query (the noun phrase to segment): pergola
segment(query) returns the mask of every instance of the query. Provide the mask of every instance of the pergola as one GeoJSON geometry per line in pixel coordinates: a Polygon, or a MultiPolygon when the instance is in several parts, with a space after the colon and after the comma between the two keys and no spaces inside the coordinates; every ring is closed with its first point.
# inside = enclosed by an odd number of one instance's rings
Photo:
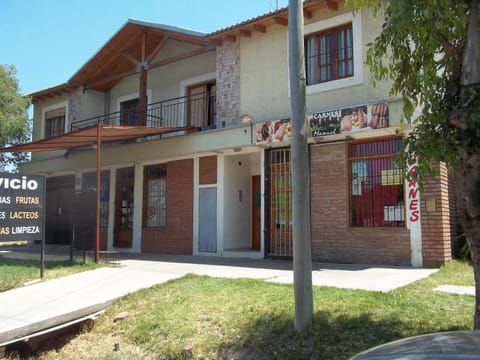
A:
{"type": "Polygon", "coordinates": [[[77,130],[58,136],[9,147],[0,148],[0,152],[28,152],[51,151],[66,150],[90,147],[96,147],[96,213],[95,236],[95,261],[99,262],[100,246],[100,209],[101,161],[101,152],[102,144],[120,142],[144,137],[164,134],[173,132],[194,129],[191,127],[157,127],[135,126],[112,126],[98,125],[91,127],[77,130]]]}

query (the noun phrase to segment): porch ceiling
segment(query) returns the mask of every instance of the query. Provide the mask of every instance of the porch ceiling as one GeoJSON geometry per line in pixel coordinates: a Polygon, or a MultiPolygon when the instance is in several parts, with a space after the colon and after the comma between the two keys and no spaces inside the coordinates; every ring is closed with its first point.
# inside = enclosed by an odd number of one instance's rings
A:
{"type": "Polygon", "coordinates": [[[141,67],[149,69],[198,55],[214,49],[214,47],[208,44],[204,33],[198,32],[161,24],[129,19],[123,27],[92,57],[69,79],[67,83],[31,94],[34,103],[60,94],[70,92],[79,87],[101,91],[105,91],[111,88],[122,79],[140,71],[141,67]],[[178,41],[194,45],[192,49],[171,57],[164,57],[159,61],[153,61],[169,41],[178,41]]]}
{"type": "Polygon", "coordinates": [[[196,45],[195,52],[190,51],[177,56],[170,61],[196,55],[208,50],[204,34],[169,26],[130,19],[68,82],[73,85],[103,91],[110,89],[120,80],[139,71],[140,66],[151,68],[159,65],[152,62],[168,41],[175,40],[196,45]]]}
{"type": "Polygon", "coordinates": [[[109,143],[129,140],[143,137],[163,134],[177,131],[188,130],[192,130],[192,127],[156,127],[134,126],[99,126],[100,135],[97,132],[97,126],[78,130],[58,136],[9,147],[0,148],[0,152],[31,152],[46,151],[65,150],[90,146],[97,144],[99,135],[101,143],[109,143]]]}

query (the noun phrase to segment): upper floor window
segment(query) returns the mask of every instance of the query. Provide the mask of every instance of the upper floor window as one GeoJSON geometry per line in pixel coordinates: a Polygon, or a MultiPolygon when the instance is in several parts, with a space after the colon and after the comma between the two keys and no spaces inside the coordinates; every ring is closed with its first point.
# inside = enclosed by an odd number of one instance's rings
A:
{"type": "Polygon", "coordinates": [[[308,35],[305,39],[305,51],[306,67],[307,85],[311,85],[354,76],[354,57],[352,23],[342,25],[332,28],[308,35]]]}
{"type": "Polygon", "coordinates": [[[306,93],[310,95],[363,84],[364,80],[363,32],[362,11],[354,13],[345,13],[318,21],[305,24],[304,30],[305,36],[304,40],[306,73],[307,81],[306,93]]]}
{"type": "Polygon", "coordinates": [[[57,136],[61,135],[65,133],[65,129],[66,109],[65,107],[61,107],[53,110],[47,111],[45,114],[45,138],[57,136]]]}

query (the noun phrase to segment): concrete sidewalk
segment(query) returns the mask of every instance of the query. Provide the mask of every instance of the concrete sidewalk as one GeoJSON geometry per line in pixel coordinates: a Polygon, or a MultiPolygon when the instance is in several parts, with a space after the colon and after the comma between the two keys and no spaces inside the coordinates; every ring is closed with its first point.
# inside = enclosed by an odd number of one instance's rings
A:
{"type": "MultiPolygon", "coordinates": [[[[205,275],[214,277],[259,279],[279,283],[293,283],[292,261],[233,259],[210,257],[178,256],[139,256],[121,260],[119,266],[104,268],[80,273],[53,280],[40,282],[20,288],[0,293],[0,347],[17,339],[84,317],[107,308],[117,299],[129,293],[190,274],[205,275]]],[[[426,277],[435,272],[435,269],[421,269],[394,267],[383,267],[364,265],[342,265],[313,263],[312,281],[315,286],[331,286],[345,288],[387,292],[426,277]]],[[[3,252],[3,256],[16,256],[3,252]]]]}

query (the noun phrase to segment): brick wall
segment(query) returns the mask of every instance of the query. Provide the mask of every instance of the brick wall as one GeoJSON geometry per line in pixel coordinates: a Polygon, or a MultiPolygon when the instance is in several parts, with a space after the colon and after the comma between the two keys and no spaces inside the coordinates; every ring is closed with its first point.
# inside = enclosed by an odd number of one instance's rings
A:
{"type": "Polygon", "coordinates": [[[167,163],[167,209],[166,226],[162,228],[143,228],[142,235],[142,252],[160,253],[167,254],[192,254],[193,248],[193,159],[187,159],[185,160],[175,161],[167,163]]]}
{"type": "Polygon", "coordinates": [[[353,228],[349,227],[348,166],[346,155],[348,146],[344,143],[332,143],[334,144],[315,145],[311,146],[310,158],[311,164],[311,211],[312,233],[312,258],[316,261],[347,263],[374,263],[404,265],[410,265],[410,242],[408,229],[402,228],[353,228]]]}
{"type": "Polygon", "coordinates": [[[237,122],[239,118],[240,96],[240,77],[239,60],[240,54],[239,41],[231,42],[225,41],[222,46],[217,47],[216,52],[216,89],[217,115],[216,123],[218,128],[224,127],[237,122]]]}
{"type": "Polygon", "coordinates": [[[217,184],[217,156],[214,155],[212,156],[201,157],[199,160],[199,185],[213,184],[217,184]]]}
{"type": "Polygon", "coordinates": [[[449,185],[448,174],[446,166],[443,163],[438,166],[439,170],[439,174],[437,177],[424,180],[424,191],[421,195],[421,212],[422,234],[422,240],[423,262],[424,266],[438,266],[443,264],[451,259],[451,243],[449,191],[449,185]]]}

